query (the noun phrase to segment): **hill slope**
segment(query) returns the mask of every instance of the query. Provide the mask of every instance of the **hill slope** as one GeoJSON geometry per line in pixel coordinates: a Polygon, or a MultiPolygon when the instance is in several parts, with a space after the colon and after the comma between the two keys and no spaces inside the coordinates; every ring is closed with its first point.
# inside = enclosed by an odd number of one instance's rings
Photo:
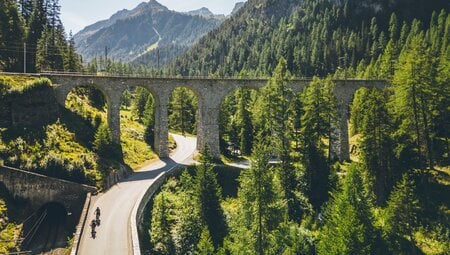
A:
{"type": "Polygon", "coordinates": [[[131,61],[138,57],[155,49],[168,47],[183,48],[192,45],[203,35],[220,25],[221,21],[214,16],[206,18],[202,16],[186,14],[171,11],[154,0],[150,0],[149,2],[141,4],[131,11],[123,10],[113,15],[110,19],[98,22],[85,28],[74,36],[76,43],[78,52],[82,55],[85,61],[89,61],[94,57],[98,55],[103,55],[106,47],[108,48],[110,58],[119,59],[123,61],[131,61]]]}
{"type": "Polygon", "coordinates": [[[249,0],[236,15],[224,22],[220,28],[211,32],[200,40],[198,44],[171,64],[168,71],[172,74],[193,75],[208,75],[212,74],[227,75],[235,75],[244,70],[250,71],[257,75],[266,75],[271,74],[279,58],[284,57],[288,62],[288,67],[294,74],[299,76],[303,75],[310,76],[315,74],[324,75],[331,72],[335,72],[339,66],[356,67],[364,59],[366,63],[377,58],[390,37],[389,27],[390,17],[394,11],[397,15],[395,36],[399,36],[403,21],[410,22],[414,17],[427,24],[433,11],[443,9],[450,10],[450,3],[445,0],[437,0],[430,3],[425,0],[398,0],[386,1],[364,0],[305,0],[301,1],[285,0],[249,0]]]}

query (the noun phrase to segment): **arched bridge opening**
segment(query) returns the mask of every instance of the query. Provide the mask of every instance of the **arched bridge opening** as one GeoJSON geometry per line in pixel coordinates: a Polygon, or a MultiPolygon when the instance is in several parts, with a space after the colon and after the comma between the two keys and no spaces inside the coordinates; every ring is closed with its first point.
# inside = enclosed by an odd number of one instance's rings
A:
{"type": "Polygon", "coordinates": [[[147,162],[157,157],[157,155],[153,152],[156,151],[158,145],[155,139],[155,123],[160,121],[155,117],[157,98],[154,92],[143,86],[133,86],[127,88],[122,94],[121,98],[120,115],[120,139],[125,163],[133,168],[139,167],[143,162],[147,162]]]}

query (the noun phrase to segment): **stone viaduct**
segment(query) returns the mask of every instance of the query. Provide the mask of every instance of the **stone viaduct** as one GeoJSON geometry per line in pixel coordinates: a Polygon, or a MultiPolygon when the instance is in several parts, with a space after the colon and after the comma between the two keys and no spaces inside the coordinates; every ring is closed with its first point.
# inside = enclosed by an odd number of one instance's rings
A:
{"type": "MultiPolygon", "coordinates": [[[[197,135],[198,141],[197,148],[200,149],[207,145],[214,157],[219,157],[220,153],[219,140],[219,116],[221,105],[225,97],[238,88],[260,89],[267,84],[267,79],[228,79],[200,78],[151,78],[117,77],[63,74],[41,74],[40,76],[48,78],[52,81],[58,102],[64,107],[66,99],[70,91],[79,86],[93,86],[102,91],[107,101],[108,109],[108,124],[115,142],[120,142],[120,115],[121,97],[125,90],[131,90],[138,86],[144,87],[150,91],[155,100],[155,148],[160,157],[168,157],[169,153],[168,146],[168,108],[170,95],[176,87],[185,87],[191,89],[198,96],[199,102],[197,135]]],[[[370,87],[383,88],[388,84],[384,81],[376,80],[335,80],[335,92],[339,105],[340,123],[335,131],[336,138],[332,140],[332,153],[340,160],[349,160],[349,146],[348,127],[349,107],[355,91],[362,87],[370,87]]],[[[288,85],[295,94],[306,88],[310,81],[306,79],[302,80],[291,80],[288,85]]]]}
{"type": "Polygon", "coordinates": [[[55,202],[64,206],[68,212],[73,212],[79,210],[80,204],[82,207],[87,193],[91,192],[92,193],[97,191],[96,188],[42,175],[4,166],[0,166],[0,181],[12,196],[14,198],[30,202],[31,208],[37,210],[44,205],[51,202],[55,202]]]}

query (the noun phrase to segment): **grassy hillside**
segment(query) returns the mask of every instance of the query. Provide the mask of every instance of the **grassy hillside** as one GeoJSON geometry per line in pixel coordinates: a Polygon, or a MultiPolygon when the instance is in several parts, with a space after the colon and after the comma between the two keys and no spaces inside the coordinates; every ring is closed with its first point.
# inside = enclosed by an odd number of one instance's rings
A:
{"type": "MultiPolygon", "coordinates": [[[[144,126],[133,120],[131,111],[125,109],[121,112],[122,118],[121,126],[122,130],[122,144],[123,158],[117,158],[106,156],[100,156],[97,152],[95,146],[96,133],[101,124],[106,122],[106,114],[107,110],[104,105],[95,107],[84,90],[76,90],[69,94],[66,104],[66,108],[60,108],[58,117],[56,121],[37,126],[5,126],[0,129],[0,162],[6,165],[87,184],[101,186],[103,178],[116,168],[123,162],[134,168],[138,167],[147,162],[156,158],[150,147],[143,140],[144,126]]],[[[0,88],[2,92],[2,97],[7,98],[12,96],[16,93],[27,93],[31,88],[42,85],[44,89],[48,89],[50,85],[49,80],[39,80],[20,77],[0,77],[0,88]]]]}

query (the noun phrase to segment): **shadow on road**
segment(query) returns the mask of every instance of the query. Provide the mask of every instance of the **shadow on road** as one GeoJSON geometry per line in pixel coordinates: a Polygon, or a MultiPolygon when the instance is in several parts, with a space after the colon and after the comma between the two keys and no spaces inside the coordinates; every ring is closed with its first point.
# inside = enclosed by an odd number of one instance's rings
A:
{"type": "Polygon", "coordinates": [[[161,159],[162,163],[163,162],[162,166],[156,169],[138,172],[133,173],[130,177],[118,183],[132,182],[146,180],[155,178],[162,173],[169,170],[179,168],[184,168],[189,166],[187,165],[181,164],[177,162],[170,158],[165,158],[167,159],[161,159]]]}

